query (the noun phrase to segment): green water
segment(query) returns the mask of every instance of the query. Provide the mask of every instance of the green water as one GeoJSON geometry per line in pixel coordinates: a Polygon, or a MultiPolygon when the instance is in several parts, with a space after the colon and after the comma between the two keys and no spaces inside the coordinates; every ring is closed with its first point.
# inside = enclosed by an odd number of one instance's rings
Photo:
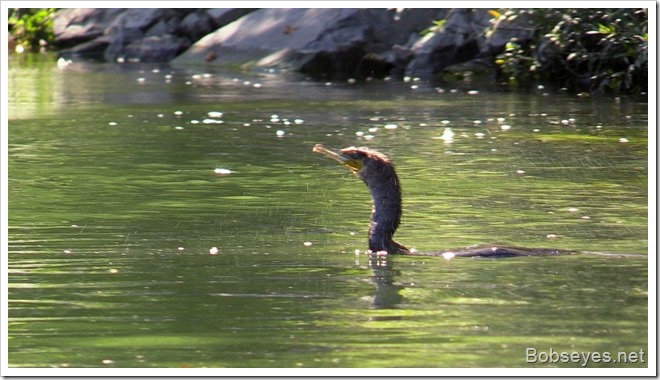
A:
{"type": "MultiPolygon", "coordinates": [[[[648,269],[647,98],[580,98],[559,92],[510,93],[482,86],[447,86],[444,93],[422,82],[317,83],[287,75],[232,73],[197,68],[75,63],[58,70],[52,60],[28,56],[9,62],[9,224],[8,229],[9,367],[582,367],[582,362],[527,363],[526,348],[542,351],[615,353],[648,351],[647,314],[648,269]],[[364,145],[386,151],[395,161],[404,189],[404,216],[396,239],[407,246],[426,251],[489,243],[638,255],[626,257],[587,254],[495,260],[394,257],[378,260],[365,256],[367,224],[371,207],[367,188],[344,169],[310,151],[316,142],[335,147],[364,145]],[[451,144],[438,139],[446,126],[456,134],[451,144]],[[215,174],[214,169],[229,169],[228,175],[215,174]],[[224,113],[211,119],[208,112],[224,113]]],[[[625,363],[588,362],[587,367],[648,367],[647,357],[625,363]]]]}

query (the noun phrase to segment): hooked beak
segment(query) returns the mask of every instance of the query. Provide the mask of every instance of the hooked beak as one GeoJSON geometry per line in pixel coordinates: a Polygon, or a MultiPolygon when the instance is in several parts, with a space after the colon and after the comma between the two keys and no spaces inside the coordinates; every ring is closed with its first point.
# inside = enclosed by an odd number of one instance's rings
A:
{"type": "Polygon", "coordinates": [[[316,144],[313,148],[313,153],[320,153],[340,163],[344,166],[348,167],[354,174],[361,170],[364,166],[362,161],[358,160],[347,155],[340,150],[331,149],[327,148],[321,144],[316,144]]]}

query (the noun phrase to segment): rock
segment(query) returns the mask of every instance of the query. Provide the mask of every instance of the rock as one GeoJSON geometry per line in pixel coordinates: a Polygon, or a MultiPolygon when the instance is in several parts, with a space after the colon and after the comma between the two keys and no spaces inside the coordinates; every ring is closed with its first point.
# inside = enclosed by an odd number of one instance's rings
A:
{"type": "Polygon", "coordinates": [[[452,65],[472,59],[480,52],[477,38],[478,34],[485,28],[475,28],[475,12],[486,12],[486,10],[476,10],[457,8],[450,11],[443,26],[441,31],[430,34],[419,40],[412,46],[411,50],[414,54],[414,58],[407,67],[406,74],[410,76],[428,77],[452,65]]]}
{"type": "Polygon", "coordinates": [[[240,65],[264,68],[274,67],[302,72],[317,78],[346,77],[382,77],[388,75],[404,75],[428,77],[449,68],[482,57],[485,64],[490,64],[493,56],[501,52],[512,36],[522,41],[532,37],[534,26],[522,17],[510,19],[503,16],[495,21],[487,9],[281,9],[170,9],[166,8],[144,9],[61,9],[54,17],[55,45],[61,48],[60,56],[116,61],[120,58],[131,61],[156,62],[169,61],[210,65],[240,65]],[[446,20],[441,30],[421,36],[421,32],[437,20],[446,20]],[[492,23],[492,31],[483,33],[492,23]]]}
{"type": "Polygon", "coordinates": [[[165,37],[176,31],[178,24],[182,17],[181,13],[175,10],[158,8],[152,9],[140,9],[136,8],[127,10],[119,15],[106,29],[103,33],[110,36],[110,44],[103,56],[106,61],[114,61],[120,58],[149,62],[160,61],[165,56],[168,60],[177,55],[172,55],[171,39],[165,37]],[[157,44],[162,41],[171,43],[162,46],[157,44]]]}
{"type": "MultiPolygon", "coordinates": [[[[324,30],[326,22],[318,15],[325,10],[291,9],[260,9],[243,17],[204,37],[192,46],[188,50],[175,60],[175,62],[201,62],[211,51],[218,57],[214,63],[223,64],[231,64],[253,62],[284,51],[299,50],[309,43],[324,30]]],[[[326,17],[336,18],[335,14],[340,13],[341,9],[333,9],[326,17]]]]}
{"type": "Polygon", "coordinates": [[[124,47],[124,55],[130,59],[138,59],[143,62],[166,62],[172,59],[187,48],[191,43],[189,39],[174,36],[170,34],[166,34],[161,36],[149,36],[130,43],[124,47]]]}
{"type": "Polygon", "coordinates": [[[192,63],[212,62],[219,65],[230,64],[243,64],[259,67],[276,67],[300,71],[317,77],[326,76],[384,76],[403,55],[390,57],[386,53],[396,44],[404,44],[416,35],[437,16],[438,10],[352,9],[259,9],[202,38],[173,62],[192,63]]]}
{"type": "Polygon", "coordinates": [[[92,40],[77,44],[71,48],[64,50],[60,51],[59,54],[62,57],[68,58],[73,57],[84,57],[88,58],[97,57],[103,57],[103,55],[110,45],[110,36],[101,36],[92,40]]]}
{"type": "Polygon", "coordinates": [[[258,9],[254,8],[215,8],[211,9],[206,9],[206,12],[213,21],[215,29],[226,25],[258,9]]]}
{"type": "Polygon", "coordinates": [[[217,28],[213,18],[205,11],[198,11],[189,14],[179,23],[179,33],[186,36],[192,41],[196,41],[205,35],[212,32],[217,28]]]}
{"type": "Polygon", "coordinates": [[[115,9],[64,9],[57,12],[54,18],[55,38],[55,45],[64,49],[60,51],[60,56],[71,58],[99,59],[113,62],[120,58],[147,62],[164,62],[172,59],[204,35],[252,11],[251,9],[169,9],[165,8],[143,9],[136,8],[128,9],[119,8],[115,9]]]}
{"type": "Polygon", "coordinates": [[[82,8],[78,9],[70,9],[69,8],[59,10],[55,13],[54,18],[53,26],[55,38],[55,45],[60,48],[68,48],[86,42],[103,35],[106,28],[118,15],[125,11],[123,8],[111,9],[82,8]]]}
{"type": "Polygon", "coordinates": [[[493,31],[486,35],[480,49],[480,55],[495,55],[504,51],[506,44],[514,37],[521,43],[531,40],[537,27],[530,18],[528,14],[517,17],[512,20],[503,16],[496,20],[494,20],[493,31]]]}
{"type": "Polygon", "coordinates": [[[411,76],[428,77],[452,66],[470,61],[478,62],[482,67],[488,64],[489,59],[481,59],[491,57],[502,52],[507,42],[514,36],[522,41],[532,38],[534,30],[534,25],[526,25],[527,20],[519,19],[513,21],[502,18],[496,21],[493,32],[487,34],[483,33],[490,25],[492,18],[487,9],[469,9],[455,8],[450,11],[441,31],[428,35],[414,43],[410,50],[414,56],[406,69],[406,74],[411,76]]]}

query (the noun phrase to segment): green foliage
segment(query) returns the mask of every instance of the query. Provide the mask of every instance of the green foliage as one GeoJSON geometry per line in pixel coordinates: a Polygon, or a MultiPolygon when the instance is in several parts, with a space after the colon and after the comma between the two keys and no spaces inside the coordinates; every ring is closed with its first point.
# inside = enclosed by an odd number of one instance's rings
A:
{"type": "Polygon", "coordinates": [[[51,43],[54,39],[53,26],[53,15],[56,10],[55,8],[42,8],[38,9],[28,8],[9,8],[8,26],[9,32],[14,38],[17,44],[30,47],[32,51],[38,51],[51,43]]]}
{"type": "Polygon", "coordinates": [[[510,40],[503,53],[498,56],[496,62],[511,83],[523,84],[538,81],[555,84],[577,92],[582,91],[605,93],[618,93],[647,91],[648,81],[648,9],[535,9],[529,10],[513,9],[504,11],[500,18],[521,23],[521,19],[536,27],[536,34],[530,41],[510,40]]]}
{"type": "Polygon", "coordinates": [[[432,25],[420,32],[420,35],[425,36],[428,34],[433,34],[442,31],[446,22],[446,18],[441,20],[437,20],[433,21],[433,25],[432,25]]]}

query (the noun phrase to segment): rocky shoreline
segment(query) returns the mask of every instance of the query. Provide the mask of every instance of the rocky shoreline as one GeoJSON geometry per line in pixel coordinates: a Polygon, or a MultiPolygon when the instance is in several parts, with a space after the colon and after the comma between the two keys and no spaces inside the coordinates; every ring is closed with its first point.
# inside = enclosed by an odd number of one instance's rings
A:
{"type": "Polygon", "coordinates": [[[430,76],[458,64],[476,62],[486,67],[494,67],[494,58],[513,36],[521,42],[531,38],[534,30],[522,20],[496,20],[487,9],[244,9],[106,9],[81,9],[63,9],[56,12],[54,20],[55,46],[59,48],[59,55],[67,59],[98,60],[112,62],[168,62],[207,65],[227,65],[255,68],[292,70],[316,77],[382,77],[391,75],[430,76]],[[491,32],[483,33],[490,26],[491,32]],[[436,20],[444,20],[440,26],[436,20]]]}

